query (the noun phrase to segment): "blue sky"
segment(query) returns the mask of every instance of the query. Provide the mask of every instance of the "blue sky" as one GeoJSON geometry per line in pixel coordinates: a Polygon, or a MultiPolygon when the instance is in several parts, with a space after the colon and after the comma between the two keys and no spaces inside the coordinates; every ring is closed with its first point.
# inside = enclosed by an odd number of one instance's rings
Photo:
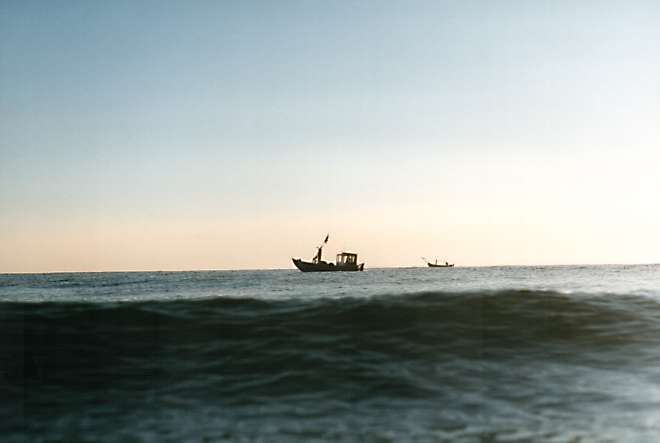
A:
{"type": "Polygon", "coordinates": [[[416,2],[4,2],[0,6],[0,220],[3,240],[13,248],[0,255],[0,271],[287,267],[289,255],[303,255],[328,230],[378,265],[406,265],[421,255],[449,256],[467,264],[657,261],[659,212],[651,202],[660,189],[656,172],[660,148],[660,4],[653,1],[604,2],[442,1],[416,2]],[[501,255],[495,238],[507,238],[508,252],[501,255]],[[632,231],[640,236],[621,244],[620,233],[632,231]],[[557,248],[557,236],[579,246],[557,248]],[[124,238],[123,250],[109,247],[124,238]]]}

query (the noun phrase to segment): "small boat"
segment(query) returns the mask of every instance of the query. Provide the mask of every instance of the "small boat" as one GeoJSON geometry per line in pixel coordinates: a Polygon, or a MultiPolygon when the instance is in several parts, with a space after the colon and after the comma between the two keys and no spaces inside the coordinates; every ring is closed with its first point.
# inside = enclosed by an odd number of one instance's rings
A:
{"type": "Polygon", "coordinates": [[[454,264],[452,263],[445,262],[445,264],[440,264],[427,262],[428,267],[441,267],[443,268],[454,267],[454,264]]]}
{"type": "Polygon", "coordinates": [[[438,264],[437,260],[436,258],[435,263],[433,263],[429,262],[426,258],[422,257],[422,259],[426,262],[428,267],[430,267],[437,268],[435,267],[443,268],[447,268],[454,267],[454,265],[455,264],[446,262],[443,264],[438,264]]]}
{"type": "Polygon", "coordinates": [[[336,263],[328,262],[322,260],[322,254],[323,246],[328,242],[329,234],[328,234],[322,244],[317,248],[317,252],[310,263],[298,258],[293,258],[292,260],[294,265],[302,272],[327,272],[350,271],[364,271],[364,263],[358,264],[357,259],[357,254],[348,252],[342,252],[336,255],[336,263]]]}

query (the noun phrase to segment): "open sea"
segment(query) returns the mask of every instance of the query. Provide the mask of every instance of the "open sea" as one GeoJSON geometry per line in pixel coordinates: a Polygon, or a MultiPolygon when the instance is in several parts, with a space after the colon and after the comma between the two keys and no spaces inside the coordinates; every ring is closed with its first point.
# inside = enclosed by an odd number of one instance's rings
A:
{"type": "Polygon", "coordinates": [[[592,266],[368,269],[364,272],[304,274],[296,270],[0,275],[0,442],[567,442],[660,442],[660,265],[633,266],[592,266]]]}

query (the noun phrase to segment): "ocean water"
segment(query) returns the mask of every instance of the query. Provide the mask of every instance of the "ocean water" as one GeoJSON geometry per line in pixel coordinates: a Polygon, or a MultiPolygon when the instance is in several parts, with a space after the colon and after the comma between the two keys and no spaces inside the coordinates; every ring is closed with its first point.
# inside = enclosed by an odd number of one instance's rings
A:
{"type": "Polygon", "coordinates": [[[4,442],[208,442],[660,442],[660,265],[598,266],[370,269],[362,273],[303,274],[295,270],[14,275],[0,275],[0,440],[4,442]]]}

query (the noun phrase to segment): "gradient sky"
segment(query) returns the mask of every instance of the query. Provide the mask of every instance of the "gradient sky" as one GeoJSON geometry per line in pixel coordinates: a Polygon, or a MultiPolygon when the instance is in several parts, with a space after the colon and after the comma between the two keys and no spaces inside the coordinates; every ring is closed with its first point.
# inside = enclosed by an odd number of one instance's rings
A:
{"type": "Polygon", "coordinates": [[[0,2],[0,272],[190,269],[291,268],[290,256],[312,257],[315,245],[330,231],[329,254],[345,248],[359,252],[367,267],[421,265],[420,256],[435,257],[462,265],[660,262],[660,3],[656,1],[266,1],[262,2],[66,1],[5,1],[0,2]]]}

